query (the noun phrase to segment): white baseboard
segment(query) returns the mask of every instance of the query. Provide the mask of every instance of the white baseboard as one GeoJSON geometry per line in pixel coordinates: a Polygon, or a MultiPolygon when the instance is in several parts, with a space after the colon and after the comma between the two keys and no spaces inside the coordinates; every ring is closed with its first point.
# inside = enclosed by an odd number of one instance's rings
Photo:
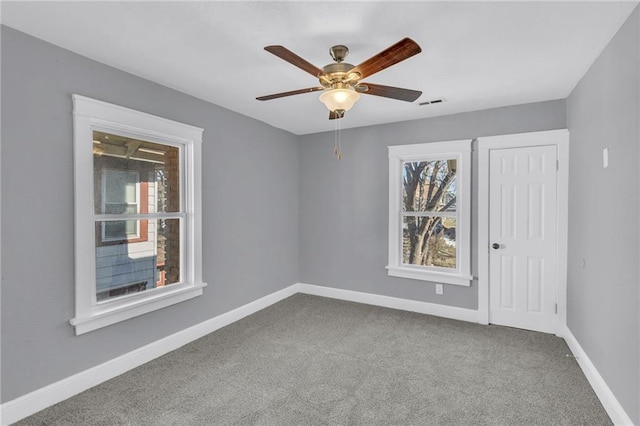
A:
{"type": "Polygon", "coordinates": [[[442,305],[314,285],[298,283],[206,321],[166,337],[96,366],[0,405],[0,422],[3,426],[13,423],[139,366],[258,311],[299,292],[303,293],[385,307],[477,323],[478,317],[477,311],[442,305]]]}
{"type": "Polygon", "coordinates": [[[0,408],[0,422],[3,426],[11,424],[117,376],[163,355],[210,333],[263,309],[296,293],[298,288],[295,284],[286,288],[261,298],[228,312],[173,334],[101,364],[49,385],[5,403],[0,408]]]}
{"type": "Polygon", "coordinates": [[[569,329],[565,327],[562,334],[566,342],[594,391],[611,419],[615,425],[633,425],[633,423],[617,399],[583,349],[575,337],[569,329]]]}
{"type": "Polygon", "coordinates": [[[474,310],[406,299],[361,292],[340,289],[301,283],[296,284],[298,292],[308,294],[338,299],[372,305],[431,315],[464,321],[478,323],[478,311],[474,310]]]}
{"type": "MultiPolygon", "coordinates": [[[[0,405],[0,423],[4,426],[13,423],[150,361],[193,341],[297,293],[302,293],[431,315],[464,321],[478,323],[478,311],[474,310],[392,297],[301,283],[297,283],[223,314],[149,344],[113,359],[0,405]]],[[[610,417],[616,425],[632,425],[632,422],[569,329],[565,327],[562,334],[588,380],[610,417]]]]}

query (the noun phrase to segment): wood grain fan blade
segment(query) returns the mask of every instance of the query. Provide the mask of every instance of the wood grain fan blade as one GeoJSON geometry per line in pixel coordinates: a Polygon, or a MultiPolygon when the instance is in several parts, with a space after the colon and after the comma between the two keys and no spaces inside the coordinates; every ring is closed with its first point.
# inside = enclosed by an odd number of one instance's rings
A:
{"type": "Polygon", "coordinates": [[[411,57],[421,52],[421,48],[416,42],[409,38],[405,38],[400,41],[370,58],[357,66],[352,70],[361,73],[361,78],[365,78],[371,75],[411,57]]]}
{"type": "Polygon", "coordinates": [[[395,87],[368,83],[362,82],[360,85],[368,87],[368,90],[360,92],[360,93],[378,96],[400,100],[409,102],[413,102],[421,96],[422,92],[420,91],[413,90],[395,87]]]}
{"type": "Polygon", "coordinates": [[[316,77],[318,77],[322,72],[322,70],[307,61],[284,47],[279,45],[274,45],[272,46],[266,46],[264,49],[269,52],[288,62],[297,67],[316,77]]]}
{"type": "Polygon", "coordinates": [[[308,88],[285,92],[274,94],[258,97],[255,99],[262,101],[270,100],[289,96],[320,91],[325,89],[322,87],[311,87],[313,88],[308,88]]]}

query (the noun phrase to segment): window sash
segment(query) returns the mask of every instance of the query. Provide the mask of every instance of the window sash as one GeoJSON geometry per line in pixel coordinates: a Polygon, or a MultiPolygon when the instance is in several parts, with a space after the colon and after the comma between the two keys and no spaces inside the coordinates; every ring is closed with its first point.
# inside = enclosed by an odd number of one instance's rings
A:
{"type": "MultiPolygon", "coordinates": [[[[455,212],[457,209],[457,194],[459,190],[457,183],[458,168],[461,160],[458,155],[436,155],[432,156],[428,156],[420,157],[409,160],[402,160],[402,164],[400,170],[401,175],[400,182],[401,187],[400,190],[400,210],[405,212],[404,199],[405,190],[404,186],[404,179],[406,164],[411,163],[426,163],[442,161],[448,162],[452,160],[456,161],[456,176],[454,177],[456,198],[455,210],[449,210],[449,212],[455,212]]],[[[423,210],[418,210],[416,211],[433,212],[445,211],[443,210],[425,209],[423,210]]],[[[427,182],[428,186],[431,183],[427,182]]]]}
{"type": "Polygon", "coordinates": [[[456,254],[456,267],[454,268],[440,267],[432,265],[422,265],[418,264],[404,263],[403,258],[403,252],[404,248],[403,239],[403,222],[402,218],[407,217],[435,217],[452,218],[456,220],[456,227],[458,229],[459,219],[457,214],[449,215],[432,214],[424,212],[420,212],[417,214],[402,214],[399,223],[399,233],[400,237],[398,241],[399,245],[399,257],[400,261],[399,263],[400,267],[407,267],[423,269],[427,271],[432,270],[440,272],[453,273],[459,273],[461,269],[461,255],[457,239],[455,248],[456,254]]]}
{"type": "Polygon", "coordinates": [[[75,242],[75,316],[69,321],[78,335],[190,299],[201,295],[206,284],[202,280],[202,228],[201,173],[202,129],[126,108],[73,94],[74,144],[75,242]],[[95,221],[99,219],[124,219],[119,215],[95,214],[95,204],[94,189],[93,150],[92,143],[94,130],[106,132],[181,148],[180,161],[180,177],[181,187],[179,212],[135,214],[127,214],[125,219],[137,219],[180,218],[181,228],[181,283],[133,294],[125,298],[117,298],[112,302],[95,304],[96,280],[96,258],[95,254],[96,238],[95,221]]]}
{"type": "Polygon", "coordinates": [[[470,272],[470,201],[471,140],[393,146],[389,146],[389,255],[389,262],[387,267],[388,275],[421,280],[469,286],[472,279],[470,272]],[[447,268],[403,263],[403,219],[410,216],[417,217],[432,217],[451,218],[456,220],[456,268],[447,268]],[[404,211],[404,168],[406,163],[438,161],[441,160],[456,160],[456,210],[444,211],[404,211]]]}
{"type": "MultiPolygon", "coordinates": [[[[122,303],[122,300],[129,299],[144,298],[144,294],[149,294],[154,291],[165,291],[169,287],[183,285],[188,282],[190,278],[188,269],[186,269],[186,264],[185,260],[186,256],[187,237],[186,233],[187,225],[187,216],[184,214],[155,214],[145,214],[145,219],[152,220],[157,220],[178,219],[180,224],[179,233],[179,268],[180,278],[178,282],[172,283],[162,287],[156,287],[148,289],[140,293],[131,293],[122,295],[99,301],[97,299],[97,268],[95,271],[95,275],[96,282],[93,289],[92,296],[92,306],[106,306],[112,303],[122,303]]],[[[95,223],[102,221],[105,219],[95,219],[95,223]]],[[[111,215],[99,215],[102,216],[113,216],[111,215]]],[[[97,248],[94,242],[94,247],[97,248]]]]}
{"type": "MultiPolygon", "coordinates": [[[[422,157],[409,160],[403,160],[400,170],[399,188],[400,198],[398,205],[400,212],[401,219],[399,221],[399,251],[400,267],[418,268],[427,271],[433,270],[442,273],[460,273],[460,250],[456,244],[456,258],[455,262],[456,266],[452,268],[441,267],[430,265],[413,264],[404,262],[403,257],[404,244],[403,243],[403,222],[402,218],[409,217],[446,217],[456,219],[456,224],[459,224],[459,213],[457,208],[456,211],[443,211],[431,210],[409,211],[403,210],[404,206],[404,201],[403,197],[404,191],[404,171],[406,163],[429,162],[455,160],[458,166],[457,175],[460,167],[460,159],[458,155],[426,155],[422,157]]],[[[462,195],[460,189],[456,184],[455,193],[456,199],[462,195]]]]}
{"type": "MultiPolygon", "coordinates": [[[[103,170],[102,183],[102,196],[103,212],[107,210],[103,207],[107,204],[107,173],[119,172],[135,174],[137,178],[135,195],[137,208],[135,213],[123,213],[111,214],[103,213],[93,214],[93,223],[102,222],[102,233],[103,241],[116,241],[123,238],[105,238],[106,223],[112,221],[128,221],[135,220],[137,234],[132,236],[126,235],[126,239],[139,237],[140,220],[156,220],[178,219],[180,224],[179,241],[179,281],[163,287],[154,287],[138,293],[129,293],[98,301],[97,270],[94,270],[94,283],[91,293],[91,307],[121,304],[123,300],[129,300],[144,299],[145,295],[155,291],[159,293],[164,292],[169,288],[187,283],[191,278],[189,272],[185,267],[186,248],[187,244],[186,235],[188,216],[183,210],[185,208],[184,195],[187,191],[187,183],[185,179],[185,150],[182,144],[169,144],[164,142],[150,141],[162,145],[178,147],[178,184],[179,212],[168,212],[140,213],[140,203],[149,201],[140,199],[140,175],[138,171],[107,169],[103,170]]],[[[91,131],[99,131],[107,133],[114,133],[121,137],[126,135],[101,126],[92,126],[91,131]]],[[[97,241],[93,240],[94,250],[98,249],[97,241]]],[[[137,140],[140,136],[126,134],[137,140]]]]}

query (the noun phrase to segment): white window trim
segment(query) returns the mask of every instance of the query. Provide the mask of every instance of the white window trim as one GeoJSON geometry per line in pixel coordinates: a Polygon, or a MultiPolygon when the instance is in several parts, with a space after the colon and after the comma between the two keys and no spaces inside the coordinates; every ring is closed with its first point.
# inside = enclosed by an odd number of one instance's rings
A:
{"type": "Polygon", "coordinates": [[[203,129],[78,95],[72,95],[73,102],[74,134],[75,247],[75,317],[69,321],[78,335],[184,301],[201,295],[206,284],[202,282],[202,270],[201,159],[202,133],[203,129]],[[185,213],[181,232],[185,232],[185,246],[181,255],[181,282],[104,302],[96,303],[94,196],[93,171],[93,129],[180,147],[184,150],[183,162],[184,193],[181,197],[185,213]]]}
{"type": "Polygon", "coordinates": [[[470,237],[471,215],[470,207],[471,195],[471,140],[452,141],[394,146],[388,146],[389,154],[389,245],[388,250],[389,256],[387,268],[388,275],[398,277],[465,286],[470,286],[473,277],[470,272],[470,237]],[[450,272],[445,269],[406,265],[402,264],[401,220],[402,202],[402,172],[403,162],[444,158],[454,158],[458,160],[456,201],[458,216],[456,229],[457,269],[450,272]]]}

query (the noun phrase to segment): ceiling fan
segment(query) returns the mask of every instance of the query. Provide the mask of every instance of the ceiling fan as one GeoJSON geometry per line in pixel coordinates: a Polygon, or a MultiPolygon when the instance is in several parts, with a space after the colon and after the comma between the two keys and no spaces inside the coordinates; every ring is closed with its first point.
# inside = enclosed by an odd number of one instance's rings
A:
{"type": "Polygon", "coordinates": [[[413,56],[421,52],[420,46],[410,38],[405,38],[356,66],[344,62],[345,57],[349,54],[349,49],[343,45],[337,45],[330,48],[330,54],[335,62],[327,65],[320,69],[281,45],[266,46],[264,49],[319,79],[320,86],[296,90],[258,97],[256,99],[262,101],[270,100],[288,96],[321,91],[320,99],[329,109],[329,119],[339,119],[344,117],[345,112],[349,110],[360,97],[360,93],[411,102],[419,98],[422,92],[408,89],[362,82],[361,80],[413,56]]]}

